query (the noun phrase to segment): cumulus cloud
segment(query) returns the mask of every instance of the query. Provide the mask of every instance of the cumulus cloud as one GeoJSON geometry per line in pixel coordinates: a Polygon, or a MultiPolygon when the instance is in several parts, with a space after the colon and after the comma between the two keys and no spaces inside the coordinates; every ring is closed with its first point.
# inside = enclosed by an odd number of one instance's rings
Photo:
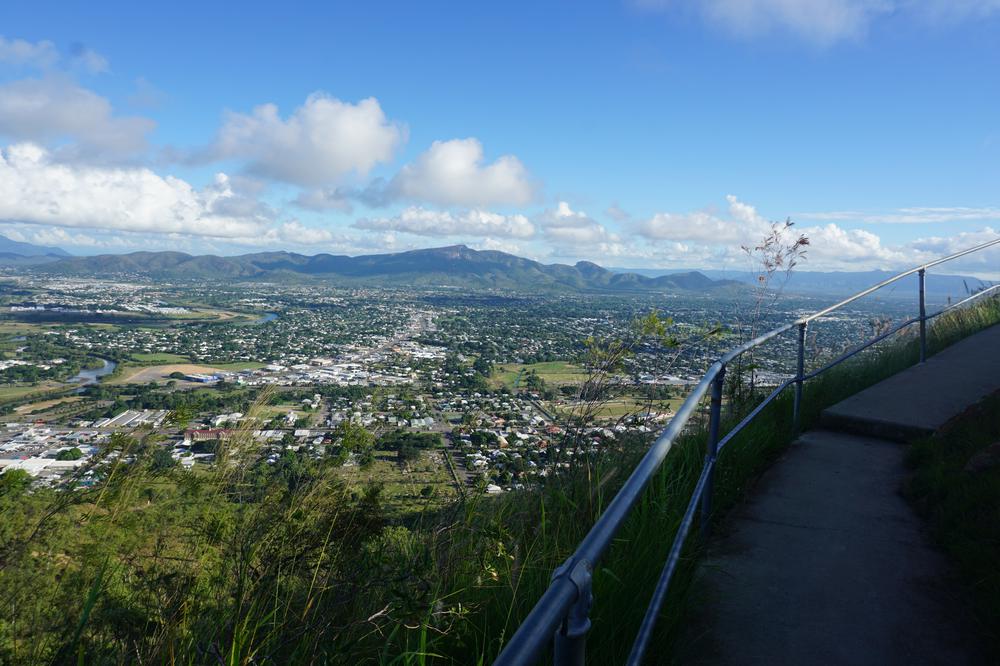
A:
{"type": "Polygon", "coordinates": [[[251,236],[260,233],[273,217],[273,212],[266,206],[235,191],[229,177],[219,173],[212,184],[199,190],[179,178],[159,175],[146,168],[73,165],[55,162],[48,150],[33,144],[17,144],[0,151],[0,220],[25,222],[63,227],[84,227],[139,232],[178,233],[215,237],[251,236]]]}
{"type": "Polygon", "coordinates": [[[878,235],[862,229],[845,229],[832,223],[822,226],[797,228],[798,232],[806,235],[810,238],[809,263],[822,265],[828,267],[856,270],[860,266],[887,268],[915,263],[916,258],[913,253],[900,248],[885,247],[878,235]]]}
{"type": "Polygon", "coordinates": [[[351,242],[347,236],[335,233],[329,229],[307,226],[296,220],[291,220],[268,228],[257,235],[248,237],[235,237],[227,240],[242,245],[274,249],[275,245],[295,245],[304,248],[311,248],[318,251],[331,245],[340,245],[351,242]]]}
{"type": "Polygon", "coordinates": [[[572,210],[567,202],[559,202],[556,208],[545,211],[537,217],[547,239],[553,242],[574,245],[591,245],[610,241],[617,242],[618,238],[584,212],[572,210]]]}
{"type": "Polygon", "coordinates": [[[250,173],[285,182],[310,187],[324,186],[337,181],[349,173],[365,174],[378,164],[390,160],[405,138],[406,130],[401,124],[388,120],[376,99],[368,97],[355,105],[318,92],[311,95],[286,119],[280,117],[277,105],[267,104],[256,107],[250,114],[228,113],[213,146],[203,158],[247,160],[250,173]]]}
{"type": "Polygon", "coordinates": [[[108,58],[81,43],[70,46],[68,57],[63,57],[52,42],[48,40],[33,42],[22,39],[10,39],[0,36],[0,64],[4,64],[41,70],[49,70],[59,65],[66,69],[81,70],[92,75],[109,71],[108,58]]]}
{"type": "Polygon", "coordinates": [[[532,238],[536,232],[535,227],[528,218],[521,214],[505,215],[477,209],[456,213],[426,209],[421,207],[409,207],[396,216],[385,218],[363,218],[356,221],[354,227],[361,229],[380,231],[395,231],[418,235],[435,237],[452,236],[471,236],[513,238],[532,238]]]}
{"type": "Polygon", "coordinates": [[[62,159],[119,160],[135,156],[147,149],[147,135],[156,126],[152,120],[140,117],[115,115],[108,100],[62,76],[51,76],[40,79],[24,79],[0,85],[0,134],[14,141],[51,142],[64,142],[57,151],[62,159]]]}
{"type": "Polygon", "coordinates": [[[318,189],[301,191],[292,202],[301,208],[314,211],[328,211],[333,210],[350,213],[353,209],[352,200],[353,191],[342,188],[322,188],[318,189]]]}
{"type": "Polygon", "coordinates": [[[794,217],[807,220],[853,222],[872,224],[918,224],[996,220],[1000,220],[1000,208],[990,207],[905,207],[886,212],[845,211],[811,212],[799,213],[794,217]]]}
{"type": "Polygon", "coordinates": [[[791,33],[811,42],[826,45],[845,39],[857,38],[865,33],[871,21],[878,16],[892,13],[900,3],[899,0],[650,0],[634,0],[632,4],[641,10],[662,11],[680,8],[693,8],[708,22],[740,37],[754,37],[778,31],[791,33]]]}
{"type": "Polygon", "coordinates": [[[754,208],[732,195],[728,195],[729,213],[728,217],[721,217],[707,210],[684,213],[674,213],[670,212],[658,213],[638,224],[638,233],[651,240],[696,241],[717,244],[729,244],[738,245],[758,237],[768,229],[768,222],[758,214],[754,208]]]}
{"type": "MultiPolygon", "coordinates": [[[[640,223],[637,229],[640,234],[661,248],[669,248],[673,257],[686,255],[691,259],[698,258],[702,265],[739,265],[744,260],[740,246],[754,244],[771,231],[771,223],[758,212],[755,207],[730,194],[727,198],[728,206],[727,215],[720,215],[708,210],[685,213],[659,213],[640,223]]],[[[809,237],[808,264],[811,269],[826,269],[893,268],[918,263],[924,257],[915,246],[886,246],[878,235],[864,229],[848,229],[831,222],[820,226],[795,226],[791,231],[792,235],[803,234],[809,237]]]]}
{"type": "Polygon", "coordinates": [[[825,46],[844,40],[857,39],[865,34],[873,21],[880,17],[905,16],[934,25],[984,18],[1000,12],[1000,0],[632,0],[631,4],[641,10],[658,12],[684,10],[691,10],[698,13],[708,22],[730,33],[743,37],[767,36],[777,32],[786,32],[814,44],[825,46]]]}
{"type": "MultiPolygon", "coordinates": [[[[1000,229],[987,226],[982,229],[974,231],[964,231],[944,237],[934,236],[920,238],[907,244],[907,248],[919,254],[921,261],[927,261],[959,252],[1000,238],[1000,229]]],[[[978,271],[989,275],[990,279],[1000,279],[1000,244],[949,262],[936,269],[945,272],[968,271],[978,271]]]]}
{"type": "Polygon", "coordinates": [[[886,0],[712,0],[704,4],[704,11],[708,19],[737,34],[752,36],[783,30],[797,34],[810,41],[821,44],[828,44],[844,39],[856,38],[863,35],[872,19],[893,10],[893,3],[886,0]]]}
{"type": "Polygon", "coordinates": [[[632,215],[627,211],[620,207],[617,202],[614,203],[605,210],[606,215],[619,222],[624,222],[632,219],[632,215]]]}
{"type": "Polygon", "coordinates": [[[488,237],[475,244],[475,249],[481,250],[502,252],[528,258],[534,259],[533,251],[518,243],[507,240],[497,239],[488,237]]]}
{"type": "Polygon", "coordinates": [[[389,184],[388,189],[392,196],[450,206],[524,205],[535,199],[536,187],[523,164],[514,155],[505,155],[488,164],[484,164],[484,153],[482,143],[474,138],[435,142],[412,163],[404,166],[389,184]]]}
{"type": "Polygon", "coordinates": [[[19,66],[30,66],[40,68],[49,68],[59,60],[59,55],[53,43],[46,40],[31,42],[21,39],[7,39],[0,35],[0,63],[19,66]]]}
{"type": "Polygon", "coordinates": [[[109,63],[106,57],[90,48],[80,44],[75,44],[71,50],[71,62],[73,66],[78,67],[90,74],[99,74],[109,71],[109,63]]]}
{"type": "Polygon", "coordinates": [[[904,4],[924,18],[934,21],[956,21],[979,18],[984,18],[994,13],[1000,12],[1000,0],[910,0],[904,4]]]}
{"type": "Polygon", "coordinates": [[[345,212],[351,212],[355,201],[372,208],[384,207],[392,202],[393,198],[388,189],[386,181],[382,178],[376,178],[363,188],[355,188],[343,186],[329,187],[302,191],[293,202],[300,207],[310,210],[317,211],[337,210],[345,212]]]}

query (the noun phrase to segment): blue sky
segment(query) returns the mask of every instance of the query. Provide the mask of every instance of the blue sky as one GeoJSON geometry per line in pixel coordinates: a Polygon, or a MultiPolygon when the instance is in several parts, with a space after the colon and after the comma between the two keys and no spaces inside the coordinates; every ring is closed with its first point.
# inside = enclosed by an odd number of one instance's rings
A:
{"type": "MultiPolygon", "coordinates": [[[[768,222],[790,216],[813,241],[808,265],[816,269],[895,268],[997,236],[1000,218],[1000,0],[643,0],[627,2],[441,3],[239,3],[227,8],[178,1],[152,11],[139,3],[34,3],[0,9],[0,234],[59,245],[79,254],[155,249],[232,253],[281,248],[301,252],[370,253],[464,242],[472,247],[502,249],[549,262],[588,259],[607,265],[673,268],[740,266],[739,246],[765,234],[768,222]]],[[[979,258],[969,270],[993,271],[1000,256],[979,258]]]]}

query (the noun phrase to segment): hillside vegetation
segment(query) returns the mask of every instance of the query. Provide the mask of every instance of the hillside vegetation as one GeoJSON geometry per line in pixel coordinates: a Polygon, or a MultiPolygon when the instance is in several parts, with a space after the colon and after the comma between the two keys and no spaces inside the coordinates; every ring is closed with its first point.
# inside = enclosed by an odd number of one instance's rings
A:
{"type": "Polygon", "coordinates": [[[652,277],[610,271],[590,262],[579,262],[574,265],[545,264],[497,251],[478,251],[459,245],[389,254],[350,256],[322,254],[310,256],[286,252],[269,252],[227,257],[208,255],[194,256],[178,252],[138,252],[129,254],[66,258],[37,267],[38,272],[66,275],[96,275],[125,274],[187,279],[299,279],[318,278],[339,283],[410,287],[417,285],[456,286],[465,288],[518,289],[528,292],[547,291],[704,291],[735,285],[729,280],[711,280],[697,271],[652,277]]]}
{"type": "MultiPolygon", "coordinates": [[[[387,512],[378,483],[349,488],[334,457],[315,461],[290,450],[268,465],[246,433],[217,450],[218,464],[184,473],[161,454],[154,435],[140,433],[135,437],[116,436],[95,462],[62,488],[29,488],[24,474],[7,472],[0,481],[0,664],[85,664],[490,663],[545,588],[552,572],[573,550],[644,452],[648,440],[618,438],[614,448],[577,462],[539,488],[494,497],[472,494],[444,506],[431,499],[403,518],[387,512]]],[[[668,457],[595,574],[594,628],[588,646],[590,663],[618,663],[624,660],[703,460],[703,423],[697,421],[668,457]]],[[[715,502],[719,514],[739,500],[757,476],[792,438],[789,394],[774,403],[723,452],[717,474],[715,502]]],[[[913,337],[870,353],[806,386],[806,419],[813,418],[822,407],[917,360],[913,337]]],[[[933,349],[1000,321],[1000,300],[941,317],[930,330],[933,349]]],[[[686,585],[700,547],[695,540],[687,551],[660,624],[654,649],[665,656],[684,608],[686,585]]]]}
{"type": "Polygon", "coordinates": [[[927,520],[937,543],[954,561],[974,599],[974,611],[982,631],[991,641],[994,650],[1000,649],[1000,573],[996,565],[1000,555],[1000,415],[1000,395],[994,395],[957,418],[937,435],[915,443],[910,451],[908,461],[914,472],[905,489],[905,494],[927,520]]]}

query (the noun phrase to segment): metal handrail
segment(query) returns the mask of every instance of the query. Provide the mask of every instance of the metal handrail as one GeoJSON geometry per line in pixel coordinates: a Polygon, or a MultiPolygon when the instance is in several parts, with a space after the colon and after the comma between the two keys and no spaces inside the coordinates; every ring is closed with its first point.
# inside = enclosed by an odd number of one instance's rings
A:
{"type": "Polygon", "coordinates": [[[586,634],[590,628],[589,612],[592,601],[592,572],[692,415],[711,387],[710,421],[705,463],[671,547],[628,661],[630,665],[640,665],[699,505],[702,528],[707,528],[711,511],[712,478],[719,450],[726,445],[789,386],[794,385],[793,422],[798,429],[803,383],[914,323],[920,323],[920,363],[926,359],[926,321],[999,289],[1000,285],[994,285],[930,315],[925,312],[926,269],[1000,244],[998,239],[932,261],[898,274],[821,311],[775,328],[727,352],[709,367],[665,429],[657,438],[616,495],[569,558],[553,574],[551,583],[508,642],[494,663],[503,666],[509,666],[536,663],[552,640],[555,662],[559,666],[584,664],[586,634]],[[913,274],[919,275],[919,316],[906,321],[838,357],[818,370],[806,374],[804,370],[805,332],[810,323],[886,286],[913,274]],[[727,365],[741,355],[792,329],[798,329],[797,373],[794,377],[783,382],[720,440],[721,403],[727,365]]]}

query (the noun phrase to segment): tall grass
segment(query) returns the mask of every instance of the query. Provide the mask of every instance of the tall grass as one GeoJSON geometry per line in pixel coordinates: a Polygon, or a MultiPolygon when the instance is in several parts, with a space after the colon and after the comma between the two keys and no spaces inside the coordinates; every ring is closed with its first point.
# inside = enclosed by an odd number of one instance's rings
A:
{"type": "MultiPolygon", "coordinates": [[[[466,527],[491,525],[496,533],[500,567],[493,583],[467,587],[464,598],[476,609],[457,633],[467,636],[456,645],[452,636],[440,636],[441,651],[457,663],[490,662],[548,585],[551,572],[571,554],[644,451],[613,451],[531,493],[507,497],[470,511],[466,527]]],[[[679,439],[616,538],[614,545],[594,572],[593,628],[588,638],[588,658],[594,663],[619,663],[625,660],[703,463],[705,432],[699,426],[679,439]]],[[[717,467],[713,501],[717,518],[742,499],[757,479],[794,438],[790,391],[783,393],[723,450],[717,467]]],[[[913,332],[883,343],[805,384],[801,424],[806,428],[816,424],[823,409],[918,362],[920,345],[913,332]]],[[[960,339],[1000,322],[1000,298],[989,298],[967,308],[954,310],[931,322],[927,347],[931,355],[960,339]]],[[[702,546],[698,533],[692,533],[663,611],[651,654],[668,655],[679,624],[683,621],[690,581],[702,546]]],[[[731,414],[723,429],[736,423],[740,414],[731,414]]],[[[462,547],[448,554],[448,559],[461,558],[462,547]]],[[[465,572],[454,580],[468,580],[465,572]]]]}
{"type": "Polygon", "coordinates": [[[1000,453],[996,450],[1000,435],[1000,394],[996,394],[970,409],[945,427],[942,432],[914,443],[909,452],[908,463],[914,472],[904,488],[904,493],[924,517],[937,544],[951,557],[971,594],[974,617],[995,655],[1000,649],[1000,572],[996,565],[1000,552],[1000,520],[997,515],[1000,504],[1000,453]]]}
{"type": "MultiPolygon", "coordinates": [[[[634,440],[581,460],[535,489],[493,497],[471,495],[442,510],[419,512],[404,522],[386,523],[377,485],[353,495],[326,464],[290,455],[267,467],[249,432],[242,433],[223,446],[212,469],[186,472],[155,468],[155,437],[119,438],[94,468],[100,481],[93,486],[21,494],[0,492],[0,663],[187,664],[349,663],[354,664],[490,663],[546,588],[552,571],[569,556],[645,453],[645,443],[634,440]]],[[[698,418],[671,451],[594,573],[595,604],[588,650],[591,663],[620,663],[628,651],[704,460],[704,420],[698,418]]],[[[722,452],[717,469],[714,496],[715,516],[721,516],[747,493],[757,477],[793,438],[789,394],[775,401],[722,452]]],[[[913,338],[881,347],[806,384],[803,416],[811,424],[824,407],[917,361],[913,338]]],[[[702,545],[694,531],[665,605],[651,653],[665,661],[684,615],[689,585],[702,545]]],[[[932,351],[1000,320],[1000,300],[996,299],[943,317],[930,329],[932,351]]]]}

